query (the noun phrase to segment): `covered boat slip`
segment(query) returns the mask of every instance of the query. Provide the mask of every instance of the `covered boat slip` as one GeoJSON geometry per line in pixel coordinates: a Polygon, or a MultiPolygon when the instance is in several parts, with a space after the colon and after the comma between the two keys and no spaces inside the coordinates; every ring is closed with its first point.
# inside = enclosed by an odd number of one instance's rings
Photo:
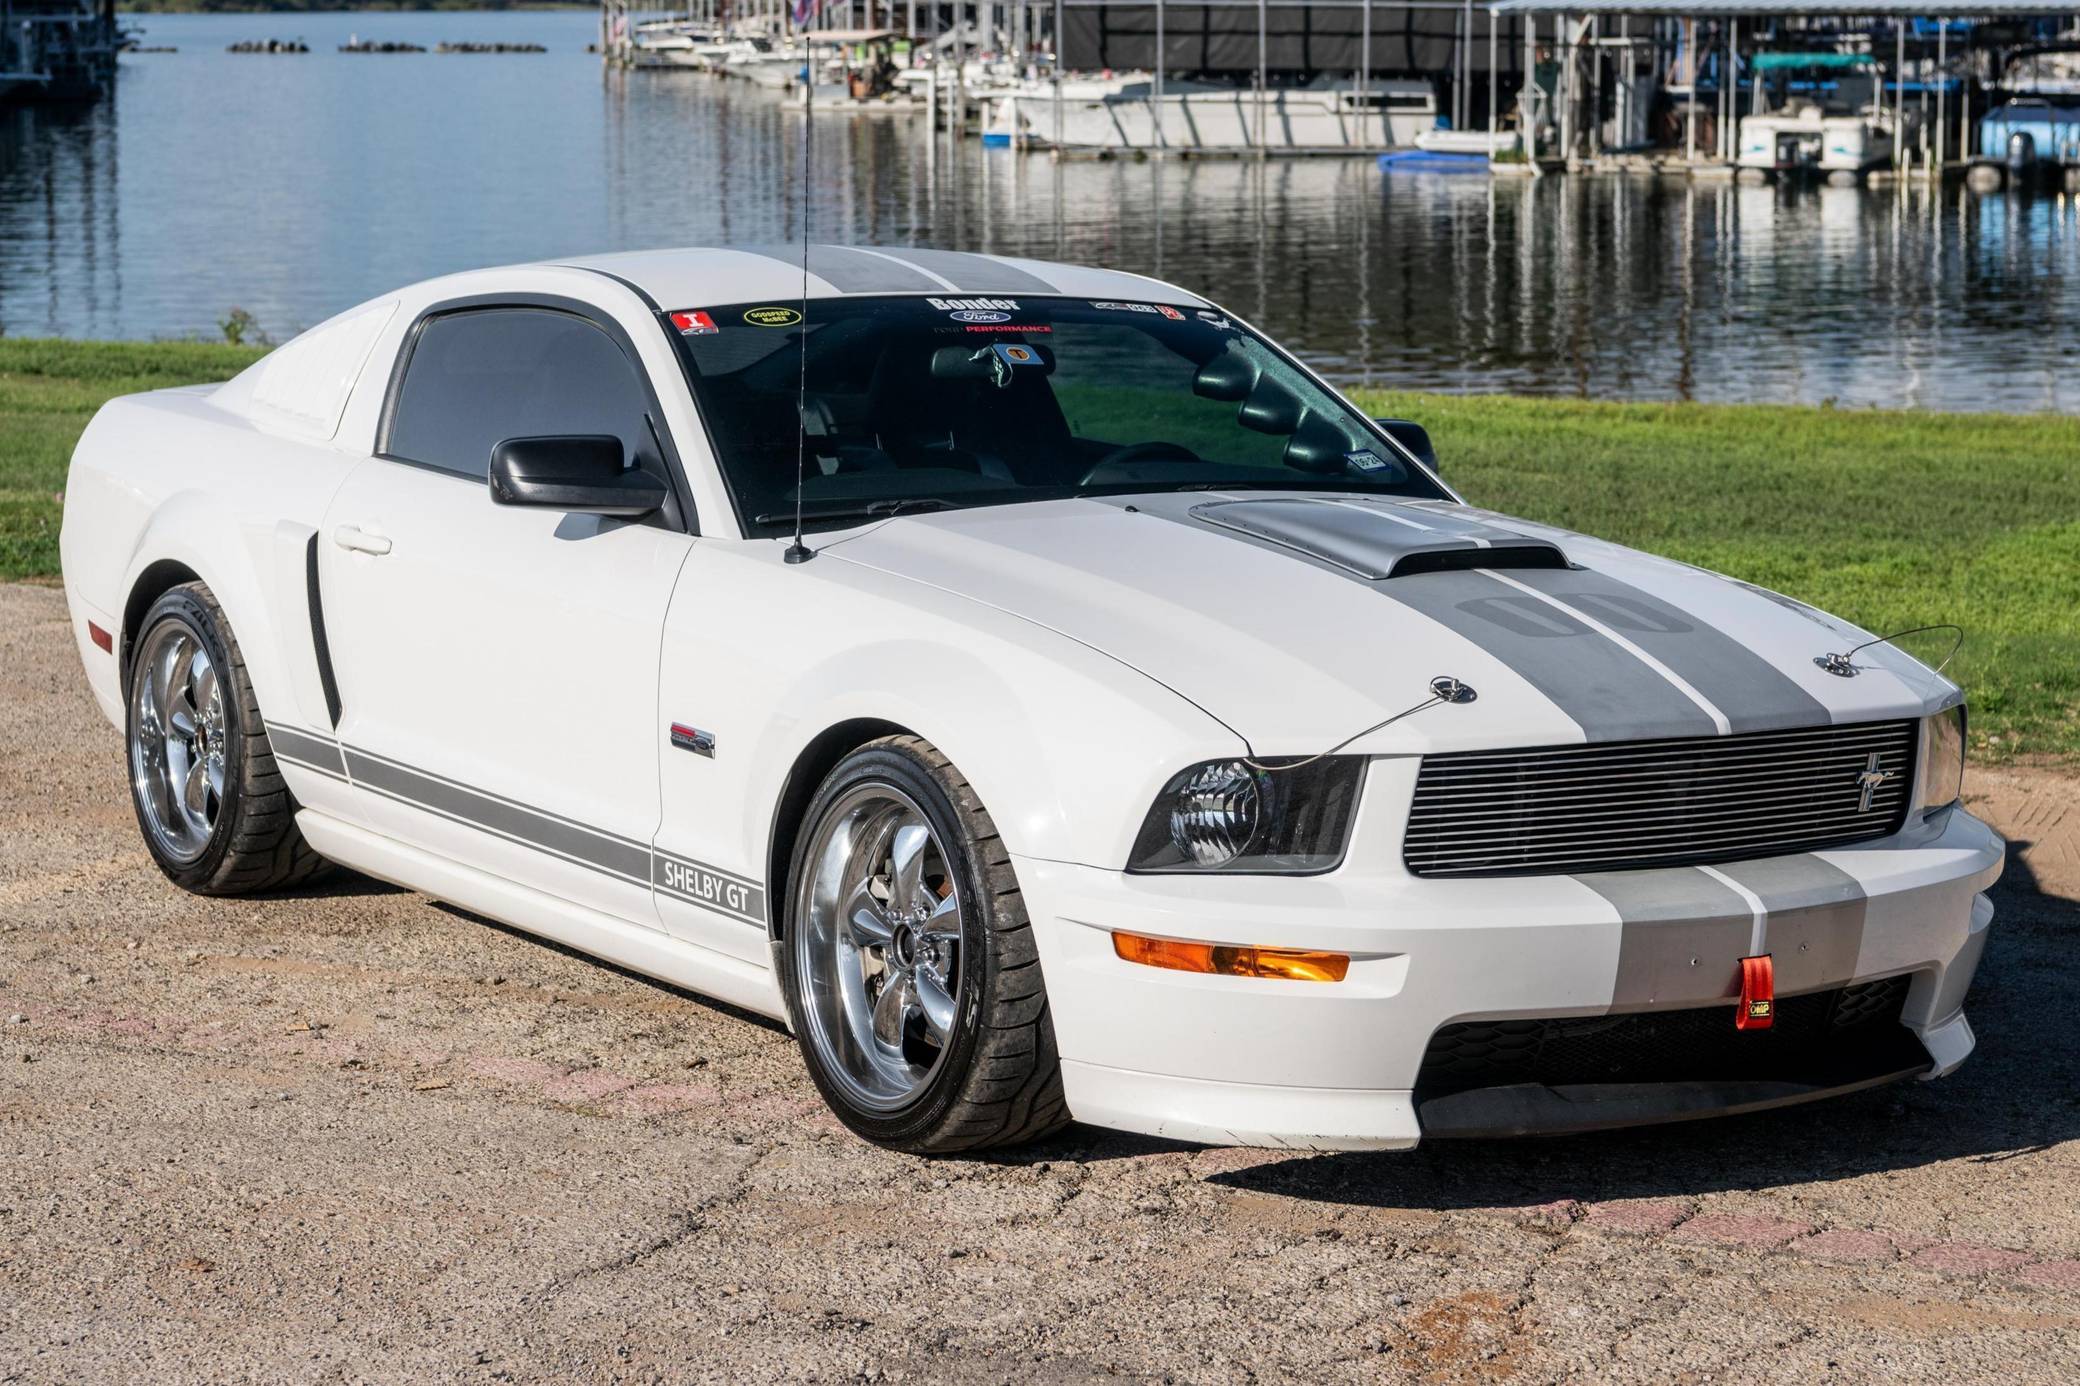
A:
{"type": "MultiPolygon", "coordinates": [[[[1536,168],[1669,167],[1707,174],[1771,176],[1807,173],[1843,179],[1872,175],[1932,177],[2010,155],[1995,130],[2006,101],[2033,93],[2029,78],[2018,76],[2017,56],[2052,54],[2080,71],[2080,31],[2073,11],[2008,0],[1971,0],[1932,6],[1925,0],[1854,0],[1836,8],[1803,0],[1495,0],[1490,17],[1523,19],[1531,76],[1511,117],[1530,136],[1528,151],[1536,168]]],[[[2064,103],[2053,97],[2038,103],[2059,112],[2064,103]]],[[[2071,128],[2054,114],[2054,136],[2071,128]]]]}
{"type": "MultiPolygon", "coordinates": [[[[2080,158],[2067,108],[2080,106],[2080,17],[2033,0],[1955,0],[1931,17],[1925,0],[1669,0],[954,0],[826,0],[797,26],[780,0],[751,0],[743,9],[697,0],[681,27],[686,58],[758,82],[792,86],[819,46],[871,33],[880,43],[838,43],[816,77],[816,101],[884,112],[920,106],[932,124],[999,144],[1105,155],[1356,153],[1409,149],[1492,162],[1498,171],[1641,168],[1713,175],[1935,176],[1981,159],[2054,168],[2080,158]]],[[[603,34],[626,33],[627,0],[604,0],[603,34]]]]}

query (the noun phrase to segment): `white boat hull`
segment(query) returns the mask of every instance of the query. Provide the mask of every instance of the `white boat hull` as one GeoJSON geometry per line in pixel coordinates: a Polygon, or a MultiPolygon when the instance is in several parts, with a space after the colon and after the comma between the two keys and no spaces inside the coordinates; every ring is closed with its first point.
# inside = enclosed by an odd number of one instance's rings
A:
{"type": "Polygon", "coordinates": [[[1155,97],[1143,87],[1094,99],[1074,100],[1065,89],[1060,105],[1058,131],[1056,101],[1042,83],[1034,90],[989,100],[984,129],[986,138],[1079,148],[1136,150],[1171,149],[1210,150],[1357,151],[1410,145],[1436,126],[1437,116],[1427,84],[1377,84],[1362,94],[1353,89],[1280,91],[1259,96],[1247,90],[1198,90],[1155,97]]]}

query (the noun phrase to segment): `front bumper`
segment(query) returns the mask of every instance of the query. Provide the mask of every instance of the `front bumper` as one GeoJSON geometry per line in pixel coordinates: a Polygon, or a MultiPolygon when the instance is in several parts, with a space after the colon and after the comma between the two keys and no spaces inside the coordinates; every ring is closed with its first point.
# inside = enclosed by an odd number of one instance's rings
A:
{"type": "Polygon", "coordinates": [[[1872,845],[1754,862],[1591,875],[1454,880],[1415,878],[1400,868],[1399,826],[1361,815],[1346,867],[1317,878],[1143,876],[1026,858],[1016,861],[1021,888],[1036,924],[1069,1107],[1078,1120],[1152,1135],[1211,1143],[1344,1149],[1410,1148],[1425,1134],[1477,1135],[1563,1131],[1747,1110],[1821,1097],[1901,1076],[1939,1077],[1962,1063],[1975,1042],[1962,1008],[1993,914],[1984,892],[1999,877],[2005,845],[1987,825],[1955,808],[1872,845]],[[1920,1046],[1886,1073],[1814,1073],[1809,1081],[1490,1088],[1438,1098],[1428,1116],[1417,1078],[1433,1035],[1444,1025],[1472,1019],[1584,1017],[1723,1005],[1730,1032],[1741,957],[1759,950],[1773,955],[1778,996],[1786,998],[1889,977],[1909,978],[1899,1019],[1920,1046]],[[1211,976],[1161,970],[1119,960],[1109,940],[1113,929],[1184,940],[1334,950],[1353,957],[1346,981],[1333,984],[1211,976]]]}

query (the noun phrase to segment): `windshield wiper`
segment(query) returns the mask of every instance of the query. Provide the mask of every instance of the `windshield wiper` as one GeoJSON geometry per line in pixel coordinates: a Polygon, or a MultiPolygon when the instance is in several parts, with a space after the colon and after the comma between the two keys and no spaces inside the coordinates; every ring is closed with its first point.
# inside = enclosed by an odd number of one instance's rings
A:
{"type": "MultiPolygon", "coordinates": [[[[834,519],[869,519],[893,516],[908,510],[934,510],[946,508],[951,504],[943,499],[931,497],[909,497],[803,509],[801,519],[806,522],[834,519]]],[[[760,524],[792,523],[796,517],[795,511],[755,514],[754,521],[760,524]]]]}

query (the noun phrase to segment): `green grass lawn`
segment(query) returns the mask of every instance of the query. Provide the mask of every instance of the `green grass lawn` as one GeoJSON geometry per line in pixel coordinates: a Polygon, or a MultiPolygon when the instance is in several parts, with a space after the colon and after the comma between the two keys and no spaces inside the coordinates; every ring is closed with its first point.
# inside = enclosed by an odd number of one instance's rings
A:
{"type": "MultiPolygon", "coordinates": [[[[1945,621],[1964,626],[1968,640],[1952,668],[1970,692],[1980,754],[2080,756],[2080,420],[2053,416],[1945,415],[1770,406],[1640,405],[1533,399],[1371,393],[1360,401],[1375,413],[1411,416],[1429,425],[1450,480],[1475,503],[1639,546],[1781,590],[1879,632],[1945,621]]],[[[86,343],[0,339],[0,578],[55,575],[59,498],[71,446],[100,400],[123,392],[227,377],[259,355],[255,350],[208,344],[86,343]]],[[[1909,642],[1920,653],[1940,652],[1948,637],[1909,642]]]]}

